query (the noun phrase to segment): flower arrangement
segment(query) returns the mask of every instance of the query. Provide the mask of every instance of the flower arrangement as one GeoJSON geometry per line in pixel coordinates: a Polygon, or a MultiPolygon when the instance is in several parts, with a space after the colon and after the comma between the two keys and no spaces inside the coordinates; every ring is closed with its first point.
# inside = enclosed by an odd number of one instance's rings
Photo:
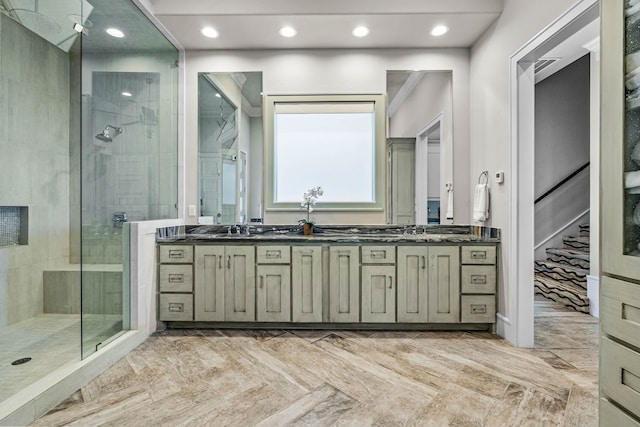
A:
{"type": "Polygon", "coordinates": [[[303,196],[303,200],[301,203],[301,208],[306,210],[306,218],[301,219],[297,222],[301,225],[309,224],[312,229],[315,227],[315,223],[310,220],[310,214],[313,210],[313,206],[317,203],[316,202],[324,193],[321,187],[319,186],[306,191],[303,196]]]}

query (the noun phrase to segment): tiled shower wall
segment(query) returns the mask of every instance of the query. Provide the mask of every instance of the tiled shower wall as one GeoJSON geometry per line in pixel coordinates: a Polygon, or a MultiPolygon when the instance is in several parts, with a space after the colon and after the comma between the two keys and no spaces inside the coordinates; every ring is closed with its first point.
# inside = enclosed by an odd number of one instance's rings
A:
{"type": "Polygon", "coordinates": [[[69,59],[68,55],[0,13],[0,206],[29,206],[29,243],[25,245],[0,248],[0,327],[29,318],[43,312],[43,270],[69,263],[69,191],[70,169],[69,124],[69,59]]]}
{"type": "MultiPolygon", "coordinates": [[[[91,264],[122,264],[122,249],[121,228],[113,226],[112,219],[113,212],[126,212],[129,222],[177,217],[177,131],[175,122],[176,111],[175,86],[176,78],[175,55],[159,53],[127,55],[121,52],[117,55],[103,54],[83,54],[82,109],[82,159],[83,167],[82,186],[83,262],[91,264]],[[114,137],[112,142],[104,142],[95,138],[109,124],[123,129],[122,133],[114,137]],[[122,97],[124,90],[132,93],[131,97],[122,97]]],[[[72,243],[71,253],[72,261],[79,262],[80,247],[72,243]]]]}

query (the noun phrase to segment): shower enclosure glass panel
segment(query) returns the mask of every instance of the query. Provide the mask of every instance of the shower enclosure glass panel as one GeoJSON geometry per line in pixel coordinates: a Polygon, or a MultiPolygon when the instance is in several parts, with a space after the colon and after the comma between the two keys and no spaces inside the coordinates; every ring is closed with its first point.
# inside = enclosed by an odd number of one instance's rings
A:
{"type": "Polygon", "coordinates": [[[76,0],[52,1],[0,0],[0,212],[5,212],[0,221],[0,230],[20,230],[18,238],[4,240],[0,248],[0,386],[0,414],[5,407],[15,407],[16,395],[58,369],[80,360],[80,264],[72,259],[71,248],[79,246],[80,226],[79,215],[71,213],[79,208],[76,190],[80,183],[79,157],[75,157],[79,140],[79,123],[72,120],[73,111],[78,111],[79,98],[73,95],[75,86],[80,86],[70,76],[79,74],[79,62],[70,59],[80,48],[80,34],[72,28],[77,24],[85,24],[92,7],[88,2],[76,0]]]}
{"type": "Polygon", "coordinates": [[[80,252],[82,265],[82,357],[99,350],[108,342],[130,328],[129,279],[129,222],[177,217],[177,145],[178,51],[130,0],[90,0],[94,8],[90,18],[94,26],[82,40],[82,155],[82,243],[80,252]],[[106,32],[110,27],[122,31],[123,37],[114,37],[106,32]]]}

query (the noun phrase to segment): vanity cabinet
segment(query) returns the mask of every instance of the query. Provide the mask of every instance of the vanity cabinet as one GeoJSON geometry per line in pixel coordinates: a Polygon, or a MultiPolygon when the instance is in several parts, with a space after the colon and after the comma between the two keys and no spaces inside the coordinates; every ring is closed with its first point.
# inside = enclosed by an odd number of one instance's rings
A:
{"type": "Polygon", "coordinates": [[[397,287],[397,318],[398,322],[416,323],[426,323],[429,321],[428,316],[428,280],[427,259],[429,258],[428,247],[403,246],[399,246],[397,252],[397,282],[402,285],[397,287]]]}
{"type": "Polygon", "coordinates": [[[361,321],[372,323],[392,323],[396,321],[396,288],[395,283],[396,273],[395,260],[396,246],[362,246],[361,251],[362,262],[361,281],[362,302],[361,307],[361,321]]]}
{"type": "Polygon", "coordinates": [[[256,292],[257,302],[257,321],[264,322],[287,322],[291,321],[291,283],[290,246],[257,246],[257,265],[256,270],[258,283],[256,292]]]}
{"type": "Polygon", "coordinates": [[[416,138],[392,138],[387,141],[387,176],[388,182],[387,184],[388,216],[387,220],[389,224],[415,224],[415,150],[416,138]]]}
{"type": "Polygon", "coordinates": [[[255,311],[255,299],[256,295],[255,282],[255,250],[253,246],[220,246],[196,245],[195,252],[195,321],[215,321],[248,322],[256,320],[255,311]]]}
{"type": "Polygon", "coordinates": [[[240,327],[255,322],[284,325],[292,323],[305,324],[358,326],[392,324],[494,324],[496,291],[496,245],[459,244],[449,245],[362,243],[358,245],[339,243],[281,245],[276,242],[244,243],[223,245],[206,242],[192,245],[159,245],[158,287],[159,295],[159,320],[171,322],[186,322],[237,323],[240,327]]]}
{"type": "Polygon", "coordinates": [[[430,323],[455,323],[460,322],[460,246],[434,246],[428,248],[428,318],[430,323]]]}
{"type": "Polygon", "coordinates": [[[496,246],[462,246],[461,251],[461,323],[485,323],[493,321],[496,315],[496,246]]]}
{"type": "Polygon", "coordinates": [[[638,79],[640,63],[640,31],[638,25],[640,15],[633,4],[617,0],[601,0],[601,138],[604,149],[600,151],[601,200],[600,205],[601,242],[600,317],[601,332],[600,347],[600,426],[640,426],[640,196],[640,84],[638,79]]]}
{"type": "Polygon", "coordinates": [[[158,302],[158,316],[160,320],[167,321],[193,321],[193,247],[182,245],[162,245],[159,251],[158,286],[159,291],[158,302]]]}
{"type": "Polygon", "coordinates": [[[322,246],[292,246],[292,263],[291,267],[292,283],[292,321],[297,322],[319,323],[323,321],[323,279],[322,256],[322,246]]]}
{"type": "Polygon", "coordinates": [[[360,246],[330,246],[329,251],[329,321],[337,323],[356,323],[360,321],[360,291],[359,258],[360,246]]]}

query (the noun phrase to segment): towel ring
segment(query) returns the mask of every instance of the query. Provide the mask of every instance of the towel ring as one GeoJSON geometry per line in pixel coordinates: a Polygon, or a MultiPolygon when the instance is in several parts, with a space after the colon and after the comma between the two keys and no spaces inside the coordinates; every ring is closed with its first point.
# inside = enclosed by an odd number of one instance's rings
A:
{"type": "Polygon", "coordinates": [[[484,184],[488,184],[489,179],[488,176],[488,171],[482,171],[478,178],[478,184],[482,184],[482,179],[484,176],[485,180],[484,184]]]}

